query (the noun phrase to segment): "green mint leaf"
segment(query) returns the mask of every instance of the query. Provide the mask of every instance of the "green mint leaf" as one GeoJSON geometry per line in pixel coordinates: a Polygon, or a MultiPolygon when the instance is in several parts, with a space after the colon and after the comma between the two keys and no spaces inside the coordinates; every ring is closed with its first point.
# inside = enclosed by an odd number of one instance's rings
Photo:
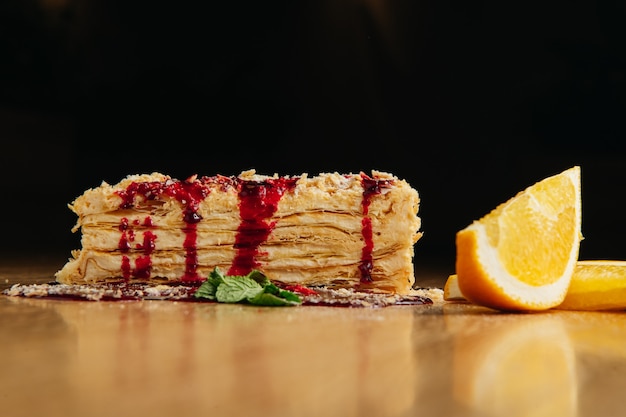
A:
{"type": "Polygon", "coordinates": [[[263,291],[263,287],[254,280],[246,276],[225,276],[222,283],[217,287],[216,296],[217,301],[228,303],[236,303],[254,297],[263,291]]]}
{"type": "Polygon", "coordinates": [[[266,285],[271,283],[269,279],[261,272],[257,270],[252,270],[247,276],[254,280],[258,283],[263,287],[266,285]]]}
{"type": "Polygon", "coordinates": [[[264,292],[267,293],[275,295],[279,295],[280,291],[281,291],[279,287],[278,287],[274,284],[268,281],[263,287],[264,292]]]}
{"type": "Polygon", "coordinates": [[[199,298],[204,298],[212,300],[216,299],[215,295],[217,288],[211,281],[207,280],[200,285],[194,294],[194,297],[199,298]]]}
{"type": "Polygon", "coordinates": [[[279,295],[282,298],[291,303],[297,304],[301,304],[302,303],[302,299],[296,294],[290,291],[284,290],[280,290],[279,295]]]}
{"type": "Polygon", "coordinates": [[[248,298],[248,302],[255,305],[270,306],[292,306],[299,305],[301,301],[295,301],[280,297],[274,294],[262,292],[252,298],[248,298]]]}
{"type": "Polygon", "coordinates": [[[290,291],[280,289],[274,284],[261,272],[257,270],[253,270],[246,276],[232,276],[224,275],[217,266],[210,274],[206,281],[199,286],[194,295],[197,298],[203,298],[215,301],[227,303],[248,302],[255,305],[272,306],[285,306],[298,305],[303,302],[298,295],[290,291]]]}
{"type": "Polygon", "coordinates": [[[219,267],[215,267],[213,271],[210,274],[208,279],[211,280],[218,281],[222,282],[225,276],[219,267]]]}
{"type": "Polygon", "coordinates": [[[285,290],[281,289],[274,284],[268,281],[268,282],[264,287],[264,292],[284,299],[288,301],[300,304],[302,301],[298,295],[290,291],[285,290]]]}
{"type": "Polygon", "coordinates": [[[248,299],[249,302],[256,305],[279,306],[297,305],[302,303],[302,302],[299,296],[289,291],[283,290],[267,280],[267,282],[263,288],[263,292],[251,299],[248,299]]]}
{"type": "Polygon", "coordinates": [[[216,294],[218,286],[223,282],[224,276],[217,266],[210,274],[208,279],[200,285],[194,294],[195,298],[204,298],[212,300],[216,300],[216,294]]]}

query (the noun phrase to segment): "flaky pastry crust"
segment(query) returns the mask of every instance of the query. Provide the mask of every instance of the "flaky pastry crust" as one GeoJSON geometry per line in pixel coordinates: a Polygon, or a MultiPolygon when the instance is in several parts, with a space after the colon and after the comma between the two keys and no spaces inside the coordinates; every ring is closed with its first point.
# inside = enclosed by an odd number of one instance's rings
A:
{"type": "Polygon", "coordinates": [[[193,254],[193,273],[205,278],[216,266],[227,272],[240,259],[244,226],[242,199],[247,187],[269,193],[275,184],[285,185],[277,193],[274,201],[255,200],[256,210],[266,210],[270,203],[276,204],[266,217],[256,218],[257,227],[267,227],[267,236],[258,242],[250,262],[274,281],[290,284],[336,288],[358,288],[403,293],[409,292],[414,284],[413,249],[420,237],[419,198],[417,191],[406,182],[389,173],[374,171],[369,174],[324,173],[311,177],[306,174],[295,177],[265,176],[251,170],[234,177],[194,177],[181,181],[160,173],[131,175],[112,185],[104,182],[100,186],[87,190],[68,206],[79,217],[72,231],[81,233],[81,249],[75,250],[66,265],[55,275],[59,283],[84,284],[121,281],[132,282],[177,283],[189,278],[190,254],[193,254]],[[193,208],[194,223],[189,222],[190,200],[193,208]],[[193,247],[190,249],[190,229],[193,229],[193,247]],[[138,261],[143,262],[143,270],[139,273],[138,261]],[[181,197],[180,189],[190,194],[181,197]],[[201,191],[199,198],[193,193],[201,191]]]}

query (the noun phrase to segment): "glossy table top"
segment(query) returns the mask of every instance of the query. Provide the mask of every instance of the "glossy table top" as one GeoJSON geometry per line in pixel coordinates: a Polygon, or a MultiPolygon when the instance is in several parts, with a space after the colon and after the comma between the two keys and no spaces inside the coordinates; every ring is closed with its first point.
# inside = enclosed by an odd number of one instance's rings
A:
{"type": "MultiPolygon", "coordinates": [[[[467,416],[621,416],[626,398],[626,314],[621,312],[579,312],[557,311],[523,314],[502,313],[463,303],[436,303],[432,305],[376,308],[290,307],[281,308],[166,301],[130,301],[102,302],[37,299],[0,296],[0,356],[4,362],[0,374],[0,408],[2,416],[235,416],[405,416],[424,415],[467,416]]],[[[0,289],[16,283],[49,282],[59,263],[13,261],[0,265],[0,289]]],[[[417,272],[426,283],[444,283],[446,272],[417,272]]]]}

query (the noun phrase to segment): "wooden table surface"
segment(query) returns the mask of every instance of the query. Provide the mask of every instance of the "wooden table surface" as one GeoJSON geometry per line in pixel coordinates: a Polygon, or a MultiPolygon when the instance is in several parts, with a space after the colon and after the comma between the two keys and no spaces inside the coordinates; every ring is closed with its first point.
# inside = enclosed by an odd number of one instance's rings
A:
{"type": "MultiPolygon", "coordinates": [[[[132,301],[102,302],[38,299],[0,296],[0,358],[4,359],[0,377],[0,413],[3,417],[58,416],[154,416],[451,416],[622,416],[626,402],[626,314],[622,312],[582,312],[552,311],[528,314],[509,314],[461,303],[438,303],[428,306],[402,306],[373,309],[318,307],[295,307],[281,308],[165,301],[132,301]]],[[[0,289],[15,283],[48,282],[60,263],[16,260],[0,264],[0,289]]],[[[430,271],[420,275],[426,282],[443,282],[447,274],[430,271]]]]}

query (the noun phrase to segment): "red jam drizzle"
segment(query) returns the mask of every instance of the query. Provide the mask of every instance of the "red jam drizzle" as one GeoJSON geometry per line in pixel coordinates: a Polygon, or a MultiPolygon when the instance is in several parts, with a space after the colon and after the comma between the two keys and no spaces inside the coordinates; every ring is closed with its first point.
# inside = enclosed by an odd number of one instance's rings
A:
{"type": "MultiPolygon", "coordinates": [[[[183,220],[186,226],[183,230],[186,235],[184,246],[186,253],[186,266],[184,274],[180,280],[184,282],[191,282],[200,281],[204,279],[197,274],[198,261],[196,244],[197,240],[197,223],[203,219],[198,212],[200,202],[205,199],[209,192],[208,182],[212,180],[207,177],[203,177],[199,180],[194,176],[183,182],[176,180],[145,182],[133,182],[125,189],[116,193],[122,198],[121,209],[126,209],[141,203],[135,202],[136,196],[141,196],[146,201],[157,200],[162,194],[173,198],[183,206],[183,220]]],[[[143,232],[143,242],[136,245],[137,249],[142,251],[143,255],[136,258],[134,270],[131,268],[130,259],[125,254],[122,258],[121,268],[124,279],[128,280],[132,277],[143,279],[150,278],[152,263],[150,254],[156,249],[157,235],[150,230],[143,232]]],[[[122,233],[118,246],[119,250],[123,253],[129,252],[135,238],[133,230],[129,228],[128,220],[123,218],[118,228],[122,233]]],[[[143,222],[143,226],[147,228],[154,228],[152,220],[148,215],[143,222]]],[[[139,222],[133,222],[136,226],[139,222]]]]}
{"type": "Polygon", "coordinates": [[[122,257],[121,269],[124,280],[127,281],[129,280],[132,274],[131,268],[130,259],[128,256],[124,255],[122,257]]]}
{"type": "Polygon", "coordinates": [[[137,249],[142,250],[145,255],[150,255],[154,251],[156,246],[155,241],[157,236],[149,230],[143,233],[143,244],[137,244],[137,249]]]}
{"type": "Polygon", "coordinates": [[[187,226],[183,230],[186,236],[184,244],[185,254],[185,272],[181,279],[184,282],[204,281],[204,278],[199,276],[197,272],[198,261],[197,254],[197,225],[202,219],[201,215],[197,212],[201,201],[205,199],[209,192],[209,188],[201,182],[194,180],[188,180],[184,182],[174,182],[178,186],[165,188],[166,194],[174,198],[183,205],[183,220],[187,226]]]}
{"type": "Polygon", "coordinates": [[[362,210],[363,217],[362,220],[362,234],[364,243],[359,269],[361,277],[361,283],[372,283],[373,259],[373,237],[372,222],[369,216],[369,207],[373,196],[381,193],[383,188],[389,188],[393,181],[373,178],[361,172],[361,182],[363,187],[362,210]]]}
{"type": "MultiPolygon", "coordinates": [[[[149,278],[152,265],[150,255],[156,248],[155,241],[157,237],[152,231],[148,230],[143,232],[143,242],[136,244],[136,249],[142,251],[144,256],[136,259],[134,271],[131,267],[130,259],[127,255],[123,255],[121,268],[124,279],[128,280],[133,276],[137,278],[145,279],[149,278]]],[[[135,240],[135,234],[134,229],[130,226],[127,218],[122,218],[118,227],[121,233],[120,239],[118,243],[118,249],[124,254],[129,253],[135,240]]],[[[147,216],[141,224],[137,218],[132,223],[133,226],[139,226],[140,224],[147,228],[154,228],[151,217],[147,216]]]]}
{"type": "Polygon", "coordinates": [[[129,227],[128,220],[126,217],[122,218],[118,227],[121,233],[120,239],[118,243],[118,249],[123,253],[127,253],[131,248],[131,243],[134,238],[134,234],[132,230],[128,230],[129,227]]]}
{"type": "Polygon", "coordinates": [[[299,284],[292,284],[290,285],[285,285],[284,284],[283,289],[303,295],[316,295],[319,293],[313,289],[304,286],[299,284]]]}
{"type": "Polygon", "coordinates": [[[297,178],[288,178],[283,177],[268,179],[261,181],[243,180],[239,181],[238,186],[240,221],[234,246],[237,252],[227,275],[245,275],[261,265],[256,258],[262,254],[259,250],[260,246],[267,240],[276,223],[266,221],[273,216],[277,209],[278,203],[286,191],[291,190],[296,186],[297,178]]]}

